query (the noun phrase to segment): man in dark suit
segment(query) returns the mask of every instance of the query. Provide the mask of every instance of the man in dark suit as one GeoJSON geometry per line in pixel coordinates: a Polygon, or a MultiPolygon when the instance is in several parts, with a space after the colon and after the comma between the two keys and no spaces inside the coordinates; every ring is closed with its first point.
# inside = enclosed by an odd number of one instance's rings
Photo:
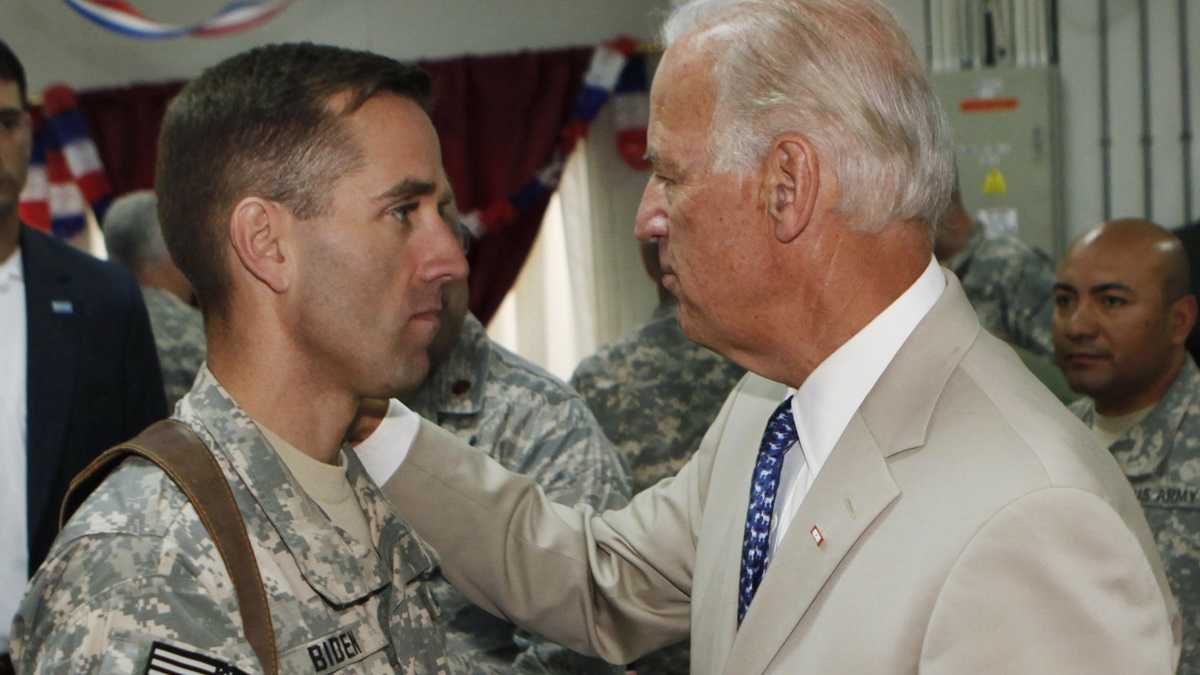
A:
{"type": "Polygon", "coordinates": [[[15,54],[0,40],[0,463],[0,539],[6,547],[0,555],[0,675],[12,671],[7,656],[9,624],[29,574],[40,564],[56,534],[59,506],[70,479],[103,449],[127,439],[167,413],[160,371],[145,308],[136,281],[127,273],[19,222],[17,201],[28,171],[31,131],[24,71],[15,54]]]}

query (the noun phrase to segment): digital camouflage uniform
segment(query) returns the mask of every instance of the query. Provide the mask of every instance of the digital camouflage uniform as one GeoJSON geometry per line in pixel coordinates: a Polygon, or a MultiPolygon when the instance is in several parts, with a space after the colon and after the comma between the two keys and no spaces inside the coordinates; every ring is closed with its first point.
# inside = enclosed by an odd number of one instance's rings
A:
{"type": "Polygon", "coordinates": [[[690,458],[730,392],[745,373],[744,369],[713,352],[689,340],[684,334],[676,318],[676,305],[671,302],[658,305],[650,321],[583,360],[572,375],[571,384],[585,400],[606,434],[631,467],[635,494],[676,473],[690,458]]]}
{"type": "MultiPolygon", "coordinates": [[[[580,397],[559,379],[491,341],[479,321],[468,314],[458,341],[447,362],[439,366],[416,393],[404,400],[411,409],[482,450],[510,470],[533,478],[552,499],[565,504],[586,503],[598,510],[621,507],[629,500],[630,488],[626,469],[580,397]]],[[[477,674],[522,673],[613,673],[622,670],[515,629],[512,625],[478,608],[439,575],[433,589],[446,621],[447,649],[453,672],[477,674]]]]}
{"type": "MultiPolygon", "coordinates": [[[[332,524],[296,482],[266,439],[205,367],[191,392],[182,400],[175,416],[197,432],[219,462],[242,512],[267,592],[282,673],[379,673],[432,674],[446,672],[444,635],[426,578],[434,566],[432,554],[398,518],[347,445],[343,450],[348,478],[370,526],[373,546],[366,546],[332,524]]],[[[12,652],[19,673],[145,673],[147,660],[165,648],[219,661],[248,673],[263,672],[244,636],[234,591],[222,561],[194,509],[173,482],[155,466],[141,459],[130,459],[109,475],[73,516],[58,537],[47,560],[32,579],[14,626],[12,652]]]]}
{"type": "Polygon", "coordinates": [[[172,293],[158,288],[143,286],[141,290],[148,312],[162,374],[168,409],[173,410],[176,404],[191,388],[196,375],[206,356],[206,339],[202,315],[199,310],[185,303],[172,293]]]}
{"type": "Polygon", "coordinates": [[[944,263],[959,279],[984,328],[998,337],[1043,357],[1053,357],[1051,327],[1055,273],[1053,263],[1047,255],[1009,234],[985,235],[982,226],[977,226],[974,233],[964,248],[944,263]]]}
{"type": "MultiPolygon", "coordinates": [[[[659,304],[650,321],[580,363],[570,381],[587,402],[605,432],[631,467],[635,493],[650,487],[663,478],[675,475],[693,454],[725,400],[746,371],[735,364],[686,338],[676,319],[675,303],[659,304]]],[[[654,652],[635,664],[638,672],[648,675],[686,675],[689,671],[689,650],[685,642],[654,652]]]]}
{"type": "MultiPolygon", "coordinates": [[[[1184,366],[1164,397],[1144,419],[1111,444],[1109,449],[1130,481],[1143,507],[1183,617],[1183,647],[1179,675],[1200,675],[1200,370],[1189,355],[1184,366]]],[[[1090,428],[1094,419],[1094,407],[1091,399],[1081,399],[1070,407],[1090,428]]]]}

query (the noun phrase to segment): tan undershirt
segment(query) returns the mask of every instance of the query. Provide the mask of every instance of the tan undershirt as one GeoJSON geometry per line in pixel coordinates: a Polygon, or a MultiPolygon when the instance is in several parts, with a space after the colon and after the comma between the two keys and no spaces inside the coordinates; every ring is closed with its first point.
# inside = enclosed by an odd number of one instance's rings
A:
{"type": "Polygon", "coordinates": [[[1126,415],[1114,417],[1103,416],[1097,412],[1093,413],[1092,432],[1106,449],[1129,430],[1138,424],[1154,409],[1153,405],[1126,415]]]}
{"type": "Polygon", "coordinates": [[[312,458],[263,426],[257,426],[291,472],[301,487],[318,505],[333,523],[347,532],[356,540],[364,545],[371,546],[372,539],[366,517],[354,494],[346,472],[344,456],[339,452],[337,465],[329,465],[312,458]]]}

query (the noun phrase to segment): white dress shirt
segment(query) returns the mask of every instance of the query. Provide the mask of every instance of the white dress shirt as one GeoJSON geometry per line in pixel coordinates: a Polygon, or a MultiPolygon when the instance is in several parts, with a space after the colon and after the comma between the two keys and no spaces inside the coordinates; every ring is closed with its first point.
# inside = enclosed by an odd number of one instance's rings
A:
{"type": "MultiPolygon", "coordinates": [[[[940,265],[931,257],[929,265],[913,284],[890,305],[817,367],[798,390],[793,391],[792,408],[799,439],[799,447],[792,446],[785,457],[776,503],[770,543],[770,556],[786,533],[804,497],[855,413],[909,336],[941,296],[946,284],[940,265]]],[[[377,430],[355,449],[371,478],[381,485],[399,468],[415,439],[419,421],[416,415],[399,402],[392,399],[387,414],[377,430]]]]}
{"type": "Polygon", "coordinates": [[[5,548],[0,557],[0,653],[7,653],[10,628],[27,581],[28,551],[26,484],[27,403],[26,398],[27,363],[26,306],[21,254],[19,248],[0,264],[0,467],[0,540],[5,548]]]}
{"type": "Polygon", "coordinates": [[[409,452],[419,430],[420,416],[395,399],[390,399],[387,413],[377,428],[365,439],[356,446],[354,450],[368,475],[378,485],[382,487],[400,466],[409,452]]]}
{"type": "Polygon", "coordinates": [[[787,532],[805,496],[851,420],[903,344],[941,296],[946,284],[941,268],[931,256],[930,263],[916,281],[889,306],[821,363],[792,395],[792,410],[799,440],[785,456],[778,489],[768,555],[773,557],[777,546],[787,532]]]}

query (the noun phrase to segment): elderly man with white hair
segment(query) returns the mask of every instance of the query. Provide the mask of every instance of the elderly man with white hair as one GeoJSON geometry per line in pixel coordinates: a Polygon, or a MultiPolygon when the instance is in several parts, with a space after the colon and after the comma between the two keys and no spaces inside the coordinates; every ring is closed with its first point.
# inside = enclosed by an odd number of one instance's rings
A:
{"type": "Polygon", "coordinates": [[[191,304],[194,298],[192,287],[171,257],[166,247],[157,215],[157,199],[152,191],[143,190],[130,193],[115,200],[105,215],[103,231],[109,258],[127,268],[137,278],[147,308],[161,368],[168,408],[173,409],[176,402],[191,389],[195,376],[205,359],[206,348],[203,318],[199,310],[191,304]]]}
{"type": "Polygon", "coordinates": [[[679,321],[688,336],[751,370],[729,397],[692,460],[676,475],[639,494],[624,509],[599,513],[552,504],[526,479],[513,475],[424,422],[408,437],[412,420],[396,405],[360,449],[394,503],[439,554],[447,577],[481,606],[580,650],[622,663],[690,633],[694,673],[911,673],[957,675],[968,673],[1173,673],[1179,654],[1178,613],[1142,511],[1114,461],[1003,344],[984,331],[955,276],[933,259],[931,230],[946,207],[954,177],[950,130],[921,64],[890,12],[873,0],[698,0],[677,8],[664,26],[666,49],[650,95],[649,155],[654,167],[637,216],[636,236],[657,243],[666,287],[679,299],[679,321]]]}

